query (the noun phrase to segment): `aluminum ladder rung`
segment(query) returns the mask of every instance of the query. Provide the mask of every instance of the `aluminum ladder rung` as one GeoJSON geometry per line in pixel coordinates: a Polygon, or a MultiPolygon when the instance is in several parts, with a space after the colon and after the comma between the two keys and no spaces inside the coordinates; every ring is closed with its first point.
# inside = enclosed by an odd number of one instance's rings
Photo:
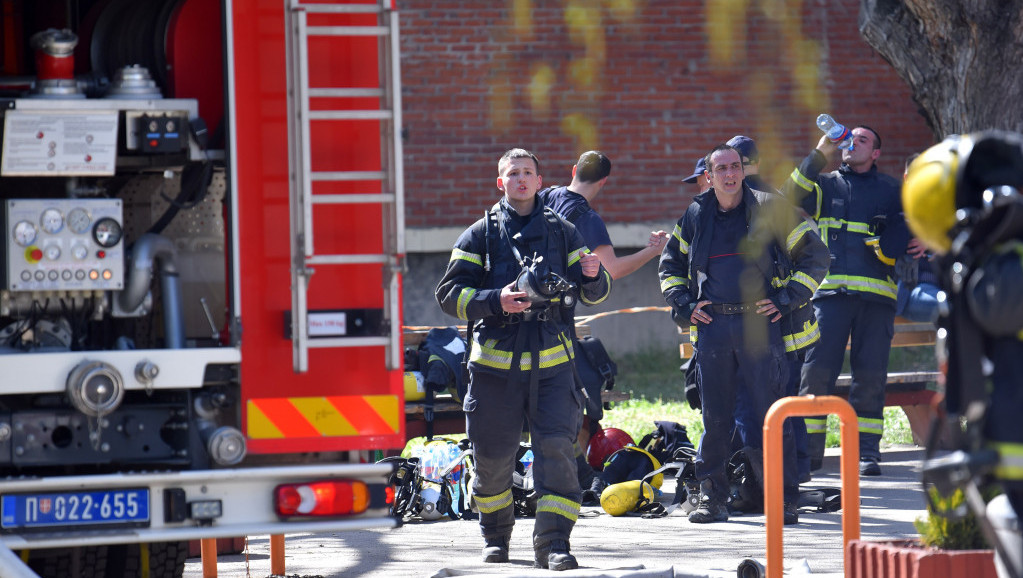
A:
{"type": "Polygon", "coordinates": [[[388,346],[391,337],[350,337],[324,338],[310,337],[306,342],[307,347],[311,349],[316,348],[358,347],[371,346],[388,346]]]}
{"type": "Polygon", "coordinates": [[[387,263],[389,259],[389,255],[381,254],[350,254],[346,255],[314,255],[305,257],[305,261],[306,265],[342,265],[387,263]]]}
{"type": "Polygon", "coordinates": [[[309,174],[312,181],[382,181],[388,178],[387,174],[382,171],[314,171],[309,174]]]}
{"type": "Polygon", "coordinates": [[[297,1],[293,0],[292,4],[292,8],[296,10],[301,10],[311,14],[373,14],[382,12],[382,8],[379,3],[371,4],[330,5],[304,4],[297,1]]]}
{"type": "Polygon", "coordinates": [[[309,120],[389,120],[393,118],[393,113],[388,110],[312,110],[307,113],[309,120]]]}
{"type": "Polygon", "coordinates": [[[385,26],[309,26],[307,29],[307,37],[320,36],[318,37],[331,36],[341,37],[350,36],[386,36],[390,34],[390,29],[385,26]]]}
{"type": "Polygon", "coordinates": [[[386,92],[380,88],[333,88],[323,87],[321,88],[310,88],[308,92],[310,97],[319,98],[358,98],[362,97],[371,98],[383,98],[386,92]]]}
{"type": "Polygon", "coordinates": [[[392,193],[364,193],[360,194],[326,194],[312,195],[310,201],[315,204],[353,204],[392,203],[396,201],[396,196],[392,193]]]}

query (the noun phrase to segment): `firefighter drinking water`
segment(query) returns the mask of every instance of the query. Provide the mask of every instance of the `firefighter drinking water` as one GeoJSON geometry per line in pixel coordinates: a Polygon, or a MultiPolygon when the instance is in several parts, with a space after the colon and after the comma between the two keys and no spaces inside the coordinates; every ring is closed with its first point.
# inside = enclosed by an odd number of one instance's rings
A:
{"type": "Polygon", "coordinates": [[[499,159],[497,187],[505,196],[457,239],[445,273],[436,290],[436,298],[444,312],[467,321],[469,388],[463,403],[468,437],[473,444],[476,469],[473,492],[484,540],[483,561],[507,563],[514,518],[512,483],[523,424],[528,424],[534,453],[533,476],[538,499],[533,536],[535,566],[560,571],[579,567],[570,551],[569,538],[579,512],[581,496],[573,447],[582,420],[583,394],[577,388],[573,372],[571,332],[560,310],[578,301],[586,305],[598,304],[610,294],[611,277],[574,227],[536,200],[542,181],[537,157],[524,149],[510,149],[499,159]]]}

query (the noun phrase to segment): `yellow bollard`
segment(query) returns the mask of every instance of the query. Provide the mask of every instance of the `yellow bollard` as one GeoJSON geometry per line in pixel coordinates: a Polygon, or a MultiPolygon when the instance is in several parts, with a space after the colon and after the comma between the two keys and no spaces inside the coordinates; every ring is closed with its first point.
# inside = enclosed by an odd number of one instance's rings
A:
{"type": "Polygon", "coordinates": [[[200,549],[202,565],[203,578],[217,578],[217,546],[215,538],[200,539],[200,549]]]}
{"type": "Polygon", "coordinates": [[[783,465],[783,424],[786,417],[824,415],[834,413],[839,416],[842,449],[840,467],[842,516],[843,520],[843,545],[844,567],[850,568],[848,545],[851,540],[859,539],[860,534],[859,485],[859,455],[858,418],[851,405],[845,400],[836,396],[824,396],[818,397],[810,395],[802,397],[786,397],[775,402],[766,414],[763,427],[764,453],[764,501],[766,532],[766,578],[782,578],[783,568],[783,528],[784,524],[783,465]]]}
{"type": "Polygon", "coordinates": [[[285,539],[284,535],[270,535],[270,542],[271,574],[275,576],[285,576],[285,539]]]}

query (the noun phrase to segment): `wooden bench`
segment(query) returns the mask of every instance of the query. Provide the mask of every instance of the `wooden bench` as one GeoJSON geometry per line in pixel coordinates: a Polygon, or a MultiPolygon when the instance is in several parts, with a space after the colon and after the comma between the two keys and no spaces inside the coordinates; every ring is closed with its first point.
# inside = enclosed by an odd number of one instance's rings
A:
{"type": "MultiPolygon", "coordinates": [[[[915,443],[922,445],[926,437],[930,423],[931,403],[940,392],[939,384],[943,378],[941,373],[936,369],[932,371],[894,371],[887,374],[885,406],[898,406],[902,408],[910,424],[915,443]]],[[[936,338],[936,330],[933,324],[910,321],[898,316],[895,321],[895,331],[892,342],[892,348],[934,345],[936,338]]],[[[834,394],[847,399],[852,381],[852,374],[841,374],[836,381],[834,394]]],[[[688,330],[679,329],[682,340],[680,347],[680,354],[683,359],[688,359],[693,353],[688,330]]]]}
{"type": "MultiPolygon", "coordinates": [[[[436,394],[433,403],[433,435],[461,434],[465,432],[465,419],[461,404],[448,394],[436,394]]],[[[427,417],[428,403],[424,400],[405,402],[406,439],[425,436],[427,432],[427,417]]],[[[403,334],[405,348],[414,348],[419,346],[425,338],[430,328],[414,327],[416,328],[406,328],[403,334]]],[[[630,393],[613,390],[601,392],[602,402],[621,402],[630,399],[630,393]]],[[[586,325],[577,325],[577,332],[580,337],[591,335],[590,327],[586,325]]],[[[460,326],[459,331],[464,339],[465,333],[465,326],[460,326]]]]}

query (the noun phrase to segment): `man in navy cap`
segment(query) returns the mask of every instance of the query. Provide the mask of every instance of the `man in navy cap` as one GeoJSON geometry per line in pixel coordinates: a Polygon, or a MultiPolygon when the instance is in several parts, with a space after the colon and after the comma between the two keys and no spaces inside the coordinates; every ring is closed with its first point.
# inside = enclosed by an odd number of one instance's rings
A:
{"type": "Polygon", "coordinates": [[[740,153],[743,166],[745,182],[753,189],[768,192],[774,192],[777,190],[766,182],[759,174],[759,154],[757,146],[754,140],[746,136],[740,135],[736,135],[725,143],[734,148],[740,153]]]}
{"type": "Polygon", "coordinates": [[[709,188],[709,182],[706,177],[706,168],[705,157],[701,157],[696,161],[694,172],[693,174],[683,179],[683,182],[694,184],[698,184],[701,192],[709,188]]]}

